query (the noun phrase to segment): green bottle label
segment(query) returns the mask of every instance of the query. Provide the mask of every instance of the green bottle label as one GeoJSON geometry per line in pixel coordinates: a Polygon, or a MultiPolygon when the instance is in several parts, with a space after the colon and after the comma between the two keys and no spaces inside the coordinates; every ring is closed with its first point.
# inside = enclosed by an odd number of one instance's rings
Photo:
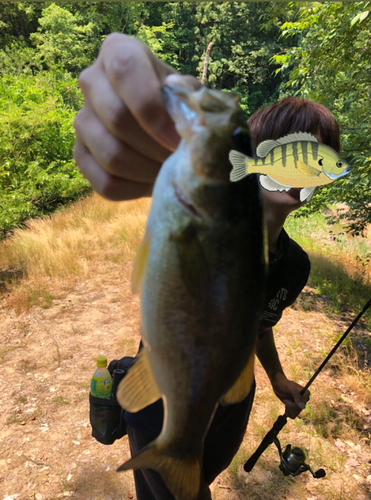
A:
{"type": "Polygon", "coordinates": [[[112,379],[111,377],[99,378],[93,377],[91,381],[91,394],[96,397],[101,398],[109,398],[111,394],[112,384],[112,379]]]}

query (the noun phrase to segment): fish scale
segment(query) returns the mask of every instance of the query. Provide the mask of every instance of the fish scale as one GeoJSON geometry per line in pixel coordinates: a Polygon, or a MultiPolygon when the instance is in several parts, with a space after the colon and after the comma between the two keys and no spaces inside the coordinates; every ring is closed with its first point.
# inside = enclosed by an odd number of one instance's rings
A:
{"type": "Polygon", "coordinates": [[[156,439],[120,467],[119,471],[145,467],[157,470],[176,500],[198,500],[202,477],[203,441],[218,404],[236,404],[247,397],[253,382],[254,357],[261,312],[263,307],[267,267],[267,250],[261,194],[257,176],[250,176],[239,183],[230,182],[229,152],[232,148],[235,131],[245,131],[245,139],[250,140],[237,95],[203,88],[195,92],[185,87],[168,86],[163,90],[167,108],[182,139],[177,149],[164,163],[156,180],[144,238],[137,255],[133,273],[133,291],[141,290],[141,333],[144,346],[135,362],[118,387],[117,398],[123,408],[134,413],[160,398],[164,401],[164,419],[162,431],[156,439]]]}

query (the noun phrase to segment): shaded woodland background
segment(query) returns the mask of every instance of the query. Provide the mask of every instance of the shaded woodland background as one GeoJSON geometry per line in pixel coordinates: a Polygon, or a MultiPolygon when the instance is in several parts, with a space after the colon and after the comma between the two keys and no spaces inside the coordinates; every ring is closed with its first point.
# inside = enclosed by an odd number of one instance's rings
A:
{"type": "MultiPolygon", "coordinates": [[[[148,44],[155,54],[182,73],[189,73],[201,78],[205,53],[209,43],[213,42],[208,68],[207,86],[239,93],[246,118],[257,109],[287,95],[296,95],[311,98],[328,106],[338,120],[342,131],[342,155],[353,165],[352,173],[347,177],[319,190],[309,205],[301,212],[305,214],[331,203],[342,203],[347,212],[348,229],[356,233],[362,232],[371,219],[371,149],[370,102],[371,48],[369,43],[371,27],[370,2],[341,3],[269,2],[176,3],[138,2],[4,2],[0,6],[0,232],[2,237],[30,218],[49,214],[64,205],[90,192],[90,187],[80,174],[72,158],[74,138],[73,119],[83,102],[77,81],[78,73],[93,62],[105,37],[114,30],[136,37],[148,44]]],[[[334,220],[339,218],[340,212],[335,212],[334,220]]]]}

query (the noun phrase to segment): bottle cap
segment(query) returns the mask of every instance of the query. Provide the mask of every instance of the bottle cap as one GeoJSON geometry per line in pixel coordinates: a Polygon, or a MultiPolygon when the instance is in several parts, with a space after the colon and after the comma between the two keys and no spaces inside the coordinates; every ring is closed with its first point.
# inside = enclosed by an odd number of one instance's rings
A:
{"type": "Polygon", "coordinates": [[[99,368],[106,367],[107,365],[107,358],[105,357],[98,357],[97,360],[97,367],[99,368]]]}

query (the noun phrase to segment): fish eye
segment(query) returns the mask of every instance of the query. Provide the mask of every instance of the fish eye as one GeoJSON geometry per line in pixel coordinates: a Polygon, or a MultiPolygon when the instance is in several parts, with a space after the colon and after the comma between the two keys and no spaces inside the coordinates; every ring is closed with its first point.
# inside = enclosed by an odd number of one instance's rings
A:
{"type": "Polygon", "coordinates": [[[343,164],[341,161],[338,161],[336,164],[337,167],[340,168],[344,165],[343,164]]]}
{"type": "Polygon", "coordinates": [[[323,160],[321,157],[318,161],[318,164],[321,166],[323,166],[323,160]]]}

